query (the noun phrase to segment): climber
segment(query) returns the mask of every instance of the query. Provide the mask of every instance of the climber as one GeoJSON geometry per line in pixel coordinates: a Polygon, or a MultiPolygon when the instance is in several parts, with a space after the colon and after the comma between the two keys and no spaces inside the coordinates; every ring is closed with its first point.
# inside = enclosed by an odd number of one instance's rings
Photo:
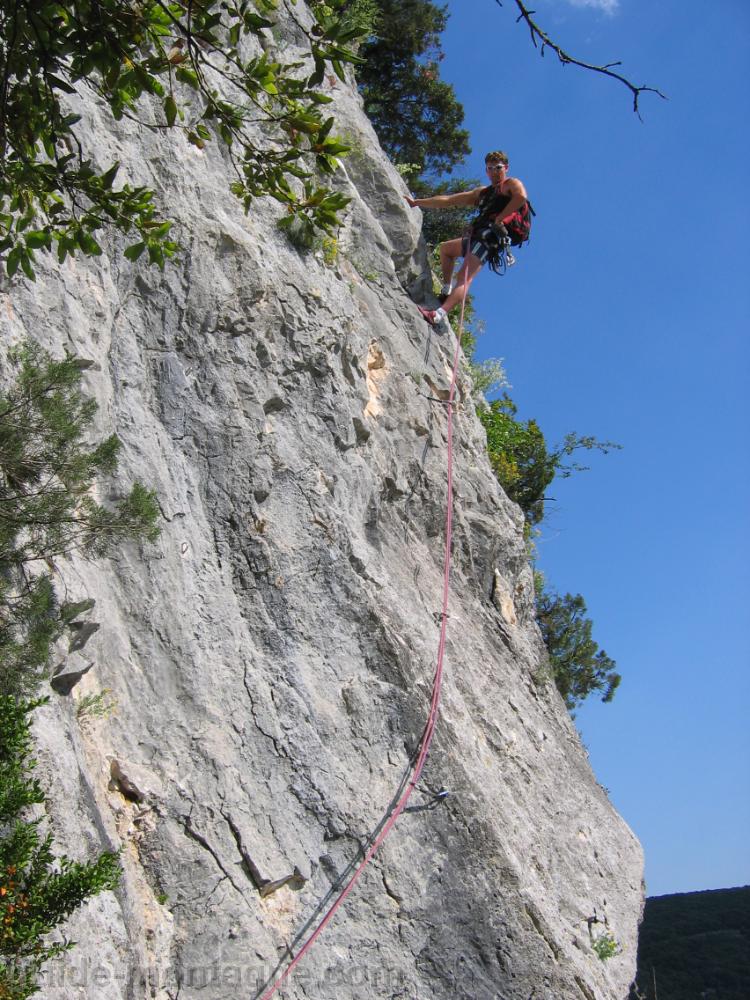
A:
{"type": "MultiPolygon", "coordinates": [[[[443,283],[440,296],[441,307],[435,310],[419,306],[420,312],[430,325],[438,327],[445,323],[449,311],[461,301],[479,270],[488,260],[493,270],[498,271],[511,240],[515,245],[528,238],[532,211],[523,182],[507,175],[509,164],[508,156],[503,151],[492,151],[485,156],[486,170],[490,185],[469,191],[423,198],[404,197],[411,207],[439,209],[458,206],[478,207],[479,212],[468,230],[470,235],[441,243],[439,249],[443,283]],[[456,260],[463,256],[464,261],[455,288],[452,281],[456,260]]],[[[507,263],[514,262],[511,256],[507,263]]]]}

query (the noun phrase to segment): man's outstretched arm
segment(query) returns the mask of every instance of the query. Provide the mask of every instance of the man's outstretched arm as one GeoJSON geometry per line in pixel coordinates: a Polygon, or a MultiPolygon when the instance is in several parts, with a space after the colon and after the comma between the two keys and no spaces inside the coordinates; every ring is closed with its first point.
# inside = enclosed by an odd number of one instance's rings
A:
{"type": "Polygon", "coordinates": [[[404,196],[408,204],[413,207],[441,209],[459,206],[466,206],[471,207],[476,205],[483,188],[479,188],[469,191],[414,199],[409,196],[404,196]]]}

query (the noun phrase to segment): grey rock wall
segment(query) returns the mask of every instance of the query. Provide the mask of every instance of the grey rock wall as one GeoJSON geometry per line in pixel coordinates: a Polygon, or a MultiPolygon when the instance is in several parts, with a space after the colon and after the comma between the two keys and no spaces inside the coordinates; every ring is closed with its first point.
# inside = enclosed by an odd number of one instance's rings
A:
{"type": "MultiPolygon", "coordinates": [[[[381,151],[353,88],[332,87],[339,129],[358,143],[335,182],[351,196],[335,265],[298,253],[275,228],[278,205],[260,202],[247,219],[228,190],[228,170],[219,150],[200,151],[114,123],[92,105],[85,112],[102,164],[120,158],[132,178],[154,185],[178,226],[185,253],[163,273],[124,261],[118,240],[100,261],[43,262],[37,283],[1,280],[2,349],[30,335],[59,355],[66,348],[94,361],[85,383],[98,402],[101,433],[116,430],[126,444],[119,472],[102,494],[115,498],[136,476],[157,490],[164,520],[157,544],[125,546],[108,561],[61,565],[59,577],[71,598],[96,597],[89,619],[102,625],[65,667],[71,671],[94,665],[68,695],[55,694],[38,719],[39,758],[59,847],[80,858],[107,847],[121,848],[125,873],[121,889],[94,900],[70,922],[77,949],[50,969],[43,996],[49,1000],[224,1000],[253,997],[338,874],[356,854],[397,788],[426,716],[437,647],[446,487],[446,412],[432,397],[446,390],[455,338],[429,331],[409,298],[428,285],[418,213],[405,207],[402,182],[381,151]],[[116,708],[107,718],[77,718],[76,702],[106,688],[116,708]]],[[[388,998],[507,1000],[613,1000],[625,997],[634,969],[642,891],[640,847],[595,780],[576,731],[546,674],[519,511],[503,494],[490,470],[466,372],[460,373],[457,411],[455,537],[445,685],[439,726],[420,788],[394,832],[282,995],[310,1000],[388,998]],[[597,916],[624,947],[622,954],[604,964],[592,953],[587,920],[597,916]],[[445,787],[451,794],[434,808],[432,794],[445,787]]]]}

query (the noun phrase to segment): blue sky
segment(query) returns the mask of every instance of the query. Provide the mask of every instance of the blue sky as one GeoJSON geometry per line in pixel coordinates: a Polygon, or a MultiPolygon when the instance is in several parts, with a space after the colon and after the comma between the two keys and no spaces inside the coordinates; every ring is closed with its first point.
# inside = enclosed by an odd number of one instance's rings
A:
{"type": "Polygon", "coordinates": [[[598,64],[622,59],[624,76],[662,89],[669,101],[644,93],[639,122],[624,85],[536,53],[512,0],[451,0],[442,76],[453,83],[464,108],[474,150],[463,173],[483,177],[483,152],[501,147],[510,154],[511,173],[524,181],[537,212],[531,244],[518,252],[519,264],[504,278],[482,273],[474,286],[477,309],[487,324],[478,355],[503,357],[521,418],[535,417],[552,444],[572,430],[621,443],[623,451],[591,458],[591,471],[554,484],[537,560],[553,586],[585,597],[598,641],[617,662],[624,681],[612,705],[591,701],[576,718],[600,780],[645,847],[648,895],[750,883],[750,628],[750,532],[749,527],[750,331],[750,169],[750,5],[744,0],[618,0],[535,0],[536,20],[573,56],[598,64]]]}

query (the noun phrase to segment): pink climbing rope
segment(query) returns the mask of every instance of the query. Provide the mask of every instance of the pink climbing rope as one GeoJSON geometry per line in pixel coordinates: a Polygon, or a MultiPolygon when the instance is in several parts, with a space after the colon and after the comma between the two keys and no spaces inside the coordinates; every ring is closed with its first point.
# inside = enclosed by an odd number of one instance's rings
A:
{"type": "Polygon", "coordinates": [[[417,785],[429,752],[437,720],[442,686],[443,666],[446,645],[451,562],[453,506],[453,410],[462,336],[467,288],[465,279],[468,272],[468,252],[461,269],[464,281],[458,333],[454,355],[449,395],[445,402],[447,413],[447,489],[442,603],[440,615],[440,633],[429,715],[422,734],[419,751],[409,781],[387,820],[338,896],[286,968],[261,995],[260,1000],[269,1000],[289,976],[311,947],[355,886],[367,865],[390,833],[417,785]]]}

